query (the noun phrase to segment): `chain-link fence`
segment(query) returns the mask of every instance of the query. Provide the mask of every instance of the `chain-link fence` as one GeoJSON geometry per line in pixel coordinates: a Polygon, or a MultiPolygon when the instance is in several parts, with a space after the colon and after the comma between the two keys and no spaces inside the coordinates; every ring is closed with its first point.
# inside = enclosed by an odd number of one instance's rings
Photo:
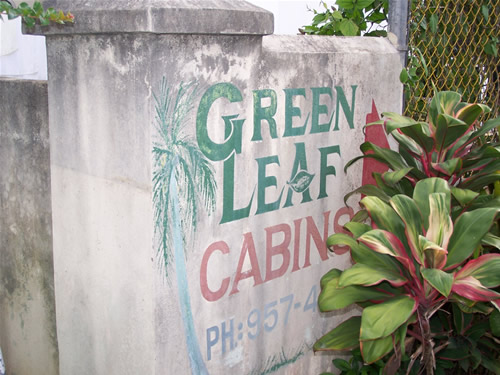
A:
{"type": "Polygon", "coordinates": [[[412,0],[409,19],[408,40],[409,50],[408,71],[413,78],[413,87],[405,93],[406,97],[405,115],[424,120],[427,101],[433,96],[433,84],[440,90],[452,90],[462,93],[464,101],[484,103],[492,108],[491,116],[498,116],[500,111],[500,68],[497,45],[500,46],[500,0],[412,0]]]}

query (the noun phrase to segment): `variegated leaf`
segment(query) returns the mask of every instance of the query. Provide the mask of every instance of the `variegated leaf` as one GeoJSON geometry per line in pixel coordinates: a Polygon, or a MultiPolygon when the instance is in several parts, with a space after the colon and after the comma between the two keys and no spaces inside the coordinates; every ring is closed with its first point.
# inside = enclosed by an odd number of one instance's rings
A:
{"type": "Polygon", "coordinates": [[[429,222],[429,226],[426,234],[426,238],[440,247],[446,249],[450,238],[453,233],[453,224],[450,215],[450,201],[444,193],[433,193],[429,195],[429,205],[430,209],[429,222]]]}

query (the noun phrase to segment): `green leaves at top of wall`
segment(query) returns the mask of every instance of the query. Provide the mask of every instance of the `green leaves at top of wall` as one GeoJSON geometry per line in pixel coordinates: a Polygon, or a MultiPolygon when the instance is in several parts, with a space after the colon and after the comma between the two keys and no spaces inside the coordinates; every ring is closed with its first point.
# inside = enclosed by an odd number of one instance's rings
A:
{"type": "Polygon", "coordinates": [[[336,6],[328,7],[326,3],[321,2],[324,8],[323,12],[312,10],[315,15],[310,26],[308,25],[299,30],[301,34],[317,35],[356,36],[386,36],[385,28],[388,17],[388,0],[336,0],[336,6]]]}
{"type": "Polygon", "coordinates": [[[29,28],[31,28],[38,24],[42,26],[48,26],[52,23],[61,24],[74,23],[74,16],[69,12],[65,13],[61,10],[56,10],[53,8],[49,8],[45,10],[39,1],[34,2],[33,7],[32,7],[25,2],[22,2],[19,6],[15,7],[7,1],[0,1],[0,20],[6,15],[9,20],[14,18],[21,17],[25,25],[29,28]]]}

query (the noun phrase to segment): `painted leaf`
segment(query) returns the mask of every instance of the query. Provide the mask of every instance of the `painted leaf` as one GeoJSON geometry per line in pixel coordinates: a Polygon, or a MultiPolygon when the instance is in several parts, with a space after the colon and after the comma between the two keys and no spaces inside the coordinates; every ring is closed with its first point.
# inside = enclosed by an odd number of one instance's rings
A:
{"type": "Polygon", "coordinates": [[[297,193],[301,193],[303,192],[308,188],[312,181],[315,175],[302,170],[297,173],[292,180],[287,182],[293,190],[297,193]]]}
{"type": "Polygon", "coordinates": [[[500,285],[500,254],[486,254],[468,262],[464,266],[456,275],[456,279],[462,279],[471,276],[478,280],[482,285],[488,288],[493,288],[500,285]]]}
{"type": "Polygon", "coordinates": [[[425,236],[428,240],[436,244],[442,248],[446,249],[450,238],[453,233],[453,224],[450,215],[450,199],[443,193],[433,193],[429,195],[429,206],[430,210],[429,217],[429,224],[427,232],[425,236]]]}
{"type": "Polygon", "coordinates": [[[429,198],[430,194],[435,193],[445,193],[446,197],[446,201],[451,199],[451,194],[450,189],[448,183],[444,180],[440,178],[428,178],[420,181],[416,184],[413,196],[413,198],[416,203],[421,214],[423,219],[424,229],[427,230],[429,225],[428,220],[430,213],[430,205],[429,198]]]}
{"type": "Polygon", "coordinates": [[[419,264],[424,265],[424,258],[419,245],[419,237],[423,232],[423,222],[421,214],[414,200],[404,195],[396,195],[391,200],[390,204],[403,221],[405,225],[406,240],[407,240],[414,258],[419,264]]]}
{"type": "Polygon", "coordinates": [[[401,295],[379,304],[367,307],[363,310],[360,335],[360,341],[379,339],[391,335],[401,326],[408,321],[417,307],[417,303],[415,299],[407,295],[401,295]]]}
{"type": "Polygon", "coordinates": [[[500,298],[500,294],[483,286],[478,280],[471,276],[467,276],[467,277],[455,280],[452,287],[452,292],[473,301],[481,301],[486,302],[495,300],[500,298]]]}
{"type": "Polygon", "coordinates": [[[447,251],[438,245],[431,241],[429,241],[425,236],[419,236],[419,245],[423,252],[424,256],[424,263],[425,267],[430,268],[434,268],[441,269],[445,266],[447,258],[447,251]]]}
{"type": "Polygon", "coordinates": [[[313,347],[314,351],[344,350],[348,350],[353,349],[359,346],[359,334],[361,322],[361,316],[355,316],[343,322],[318,340],[316,342],[313,347]]]}
{"type": "Polygon", "coordinates": [[[438,269],[427,268],[421,269],[421,273],[425,280],[427,280],[431,286],[440,292],[443,296],[448,297],[451,291],[452,286],[453,282],[453,275],[438,269]]]}
{"type": "Polygon", "coordinates": [[[373,267],[359,263],[354,265],[350,268],[345,270],[340,277],[338,285],[339,287],[343,287],[353,285],[358,285],[371,286],[379,284],[383,281],[387,281],[392,285],[397,287],[405,284],[409,281],[399,274],[399,269],[374,269],[373,267]]]}
{"type": "Polygon", "coordinates": [[[385,293],[378,291],[373,288],[356,286],[350,286],[343,288],[339,288],[338,285],[339,277],[332,277],[329,281],[325,283],[320,293],[318,300],[318,304],[320,311],[325,312],[344,308],[354,303],[372,300],[383,300],[388,298],[389,296],[385,293]]]}
{"type": "Polygon", "coordinates": [[[481,208],[463,214],[456,220],[453,233],[450,239],[448,247],[448,257],[445,268],[448,269],[458,266],[471,255],[491,226],[499,210],[498,208],[481,208]]]}
{"type": "Polygon", "coordinates": [[[369,341],[363,341],[360,343],[362,356],[365,363],[370,364],[377,361],[393,350],[393,340],[392,336],[388,336],[383,338],[369,341]]]}

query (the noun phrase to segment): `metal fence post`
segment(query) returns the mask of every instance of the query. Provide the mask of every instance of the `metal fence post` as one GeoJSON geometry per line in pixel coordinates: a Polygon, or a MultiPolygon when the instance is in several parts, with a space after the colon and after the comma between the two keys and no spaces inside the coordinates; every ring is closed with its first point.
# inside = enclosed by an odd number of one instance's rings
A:
{"type": "Polygon", "coordinates": [[[389,15],[388,30],[397,36],[398,42],[397,48],[400,53],[401,61],[402,65],[406,67],[406,62],[408,46],[407,35],[408,19],[408,15],[409,1],[403,0],[389,0],[389,15]]]}

